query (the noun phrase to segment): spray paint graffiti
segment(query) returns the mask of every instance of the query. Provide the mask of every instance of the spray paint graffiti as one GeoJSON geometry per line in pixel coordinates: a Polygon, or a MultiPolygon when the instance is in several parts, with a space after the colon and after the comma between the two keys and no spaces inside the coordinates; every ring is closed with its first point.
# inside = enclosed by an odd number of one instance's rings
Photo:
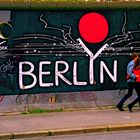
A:
{"type": "Polygon", "coordinates": [[[4,97],[5,96],[0,96],[0,102],[2,102],[4,97]]]}
{"type": "Polygon", "coordinates": [[[17,95],[16,99],[15,100],[16,104],[20,105],[23,104],[27,104],[32,103],[30,104],[37,103],[38,97],[36,94],[30,95],[32,94],[28,94],[26,95],[17,95]]]}
{"type": "Polygon", "coordinates": [[[11,80],[13,80],[13,72],[12,72],[15,66],[14,65],[14,61],[9,60],[9,61],[4,64],[3,63],[0,67],[0,72],[2,77],[5,78],[10,77],[11,80]]]}
{"type": "Polygon", "coordinates": [[[51,104],[60,103],[64,103],[83,101],[96,101],[97,99],[96,95],[95,93],[87,92],[83,92],[78,94],[72,93],[68,93],[70,94],[65,93],[64,95],[64,93],[54,94],[33,94],[17,95],[15,101],[15,102],[17,105],[26,104],[33,104],[40,103],[51,104]]]}

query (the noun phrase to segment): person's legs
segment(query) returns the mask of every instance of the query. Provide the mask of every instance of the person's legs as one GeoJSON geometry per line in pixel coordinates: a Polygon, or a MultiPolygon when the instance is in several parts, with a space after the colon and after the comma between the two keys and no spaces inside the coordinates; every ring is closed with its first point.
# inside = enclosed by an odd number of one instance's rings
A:
{"type": "Polygon", "coordinates": [[[139,101],[139,97],[135,98],[137,99],[133,99],[135,100],[129,104],[128,103],[128,108],[131,113],[132,111],[132,109],[135,104],[139,101]]]}
{"type": "Polygon", "coordinates": [[[131,102],[128,106],[129,111],[132,112],[132,108],[135,104],[139,102],[140,105],[140,90],[139,86],[140,88],[140,83],[136,83],[135,86],[135,90],[137,94],[137,98],[135,99],[133,99],[135,100],[131,102]]]}
{"type": "Polygon", "coordinates": [[[130,82],[129,84],[128,82],[128,92],[120,101],[117,105],[117,107],[120,111],[124,111],[123,106],[124,102],[130,97],[132,96],[133,91],[134,87],[134,83],[130,82]]]}
{"type": "Polygon", "coordinates": [[[140,83],[137,83],[137,88],[136,89],[137,97],[138,95],[137,101],[134,105],[135,105],[137,102],[139,106],[140,108],[140,83]]]}

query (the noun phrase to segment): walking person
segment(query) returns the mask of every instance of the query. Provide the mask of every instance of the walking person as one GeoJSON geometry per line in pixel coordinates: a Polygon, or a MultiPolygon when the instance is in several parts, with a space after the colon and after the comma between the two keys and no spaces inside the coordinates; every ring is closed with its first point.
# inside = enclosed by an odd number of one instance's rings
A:
{"type": "Polygon", "coordinates": [[[139,107],[140,105],[140,64],[139,63],[140,61],[139,58],[133,70],[133,73],[136,75],[138,75],[138,78],[136,78],[135,89],[137,94],[137,98],[134,99],[128,106],[129,111],[132,112],[132,109],[135,104],[139,102],[139,107]]]}
{"type": "MultiPolygon", "coordinates": [[[[117,107],[120,111],[124,111],[123,106],[124,102],[130,97],[132,96],[133,90],[134,89],[136,88],[136,84],[135,81],[138,76],[139,75],[135,75],[133,72],[133,70],[138,59],[138,54],[135,53],[131,55],[131,61],[128,63],[127,68],[127,76],[128,90],[127,94],[123,97],[117,105],[117,107]]],[[[131,112],[131,108],[132,109],[130,105],[128,106],[130,107],[128,107],[131,112]]]]}

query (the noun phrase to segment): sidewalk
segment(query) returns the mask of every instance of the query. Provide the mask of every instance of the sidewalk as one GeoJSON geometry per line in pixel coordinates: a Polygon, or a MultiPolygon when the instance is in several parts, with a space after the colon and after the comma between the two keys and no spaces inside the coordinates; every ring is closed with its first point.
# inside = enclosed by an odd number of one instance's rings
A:
{"type": "Polygon", "coordinates": [[[0,139],[5,139],[3,140],[14,138],[19,138],[30,137],[41,136],[62,135],[66,134],[87,133],[91,132],[112,131],[123,130],[136,129],[140,129],[140,110],[138,107],[137,109],[133,109],[133,113],[130,113],[126,108],[125,110],[127,111],[121,112],[116,109],[86,110],[81,111],[61,112],[48,113],[27,115],[16,115],[0,116],[1,123],[0,128],[0,139]]]}

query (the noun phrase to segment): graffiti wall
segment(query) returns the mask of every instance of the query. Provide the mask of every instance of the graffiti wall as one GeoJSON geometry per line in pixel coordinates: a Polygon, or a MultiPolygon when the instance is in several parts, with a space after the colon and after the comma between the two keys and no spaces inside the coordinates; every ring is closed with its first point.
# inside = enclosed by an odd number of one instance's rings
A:
{"type": "Polygon", "coordinates": [[[71,92],[80,92],[123,89],[127,88],[127,84],[125,80],[126,72],[126,67],[131,54],[135,52],[139,53],[140,38],[139,37],[140,11],[123,11],[116,10],[96,11],[1,11],[0,14],[0,58],[0,95],[18,95],[18,100],[22,94],[52,93],[71,92]]]}
{"type": "MultiPolygon", "coordinates": [[[[32,94],[16,95],[0,96],[0,114],[1,114],[9,112],[15,113],[13,112],[22,112],[26,111],[31,108],[36,109],[36,108],[43,109],[51,109],[49,110],[58,109],[77,109],[102,108],[112,106],[116,106],[116,104],[127,92],[127,90],[111,90],[107,91],[100,91],[84,92],[80,92],[76,93],[72,92],[66,93],[58,93],[54,94],[54,93],[47,94],[43,93],[39,94],[32,94]]],[[[135,99],[137,95],[134,93],[132,97],[127,100],[127,104],[128,103],[135,99]]]]}

